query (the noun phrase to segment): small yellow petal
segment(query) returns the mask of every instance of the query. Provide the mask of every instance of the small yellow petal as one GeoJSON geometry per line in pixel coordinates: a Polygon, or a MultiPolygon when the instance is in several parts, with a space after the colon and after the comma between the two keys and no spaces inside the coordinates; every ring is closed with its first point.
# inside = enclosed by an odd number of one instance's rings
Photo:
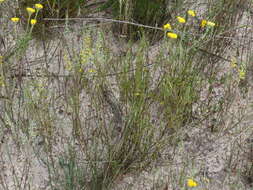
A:
{"type": "Polygon", "coordinates": [[[188,179],[187,182],[187,186],[190,187],[196,187],[198,185],[197,182],[192,179],[188,179]]]}
{"type": "Polygon", "coordinates": [[[197,16],[196,15],[196,14],[194,10],[189,10],[187,11],[188,15],[189,15],[193,17],[197,16]]]}
{"type": "Polygon", "coordinates": [[[42,9],[43,7],[43,5],[41,4],[35,4],[35,8],[38,9],[42,9]]]}
{"type": "Polygon", "coordinates": [[[178,22],[183,23],[187,22],[186,21],[185,18],[178,16],[177,17],[178,22]]]}
{"type": "Polygon", "coordinates": [[[20,18],[16,17],[12,17],[11,20],[11,21],[15,23],[19,22],[20,18]]]}
{"type": "Polygon", "coordinates": [[[177,39],[178,35],[176,33],[168,32],[167,35],[168,37],[173,39],[177,39]]]}
{"type": "Polygon", "coordinates": [[[37,20],[35,19],[31,19],[30,23],[33,25],[35,25],[37,22],[37,20]]]}
{"type": "Polygon", "coordinates": [[[166,24],[162,27],[166,30],[171,30],[172,28],[170,24],[168,23],[166,24]]]}

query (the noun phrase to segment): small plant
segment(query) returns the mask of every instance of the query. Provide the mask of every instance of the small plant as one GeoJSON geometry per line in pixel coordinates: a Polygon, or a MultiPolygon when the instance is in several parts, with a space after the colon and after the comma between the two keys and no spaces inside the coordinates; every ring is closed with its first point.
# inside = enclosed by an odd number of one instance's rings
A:
{"type": "MultiPolygon", "coordinates": [[[[240,143],[234,143],[243,137],[242,132],[233,126],[237,126],[240,121],[230,124],[225,122],[230,117],[236,117],[242,109],[234,111],[230,107],[236,98],[235,93],[239,84],[248,78],[247,62],[221,57],[226,37],[233,37],[234,33],[230,33],[230,25],[235,26],[238,16],[233,15],[237,10],[238,1],[213,1],[214,10],[209,9],[201,16],[194,9],[186,10],[185,1],[110,0],[90,6],[103,5],[105,9],[110,7],[116,19],[145,24],[141,26],[115,22],[115,29],[130,39],[125,52],[120,55],[111,51],[107,32],[103,31],[104,27],[84,27],[77,36],[71,34],[71,40],[64,32],[57,44],[41,47],[41,44],[33,38],[48,30],[57,22],[47,21],[46,18],[67,20],[80,15],[86,11],[85,5],[88,1],[71,0],[51,1],[20,0],[16,14],[8,15],[8,29],[1,40],[0,71],[0,141],[4,143],[4,136],[11,137],[7,149],[1,149],[8,157],[12,174],[16,189],[29,189],[33,184],[33,170],[29,168],[34,164],[31,158],[38,159],[47,173],[45,177],[50,189],[60,189],[73,190],[86,189],[95,190],[110,189],[118,179],[129,173],[139,173],[144,170],[148,170],[159,161],[165,162],[169,170],[169,184],[173,187],[165,189],[197,189],[203,187],[202,172],[201,164],[194,164],[200,152],[196,150],[194,138],[201,150],[209,151],[198,136],[198,131],[218,145],[220,137],[234,135],[227,145],[230,152],[230,143],[237,144],[240,149],[240,143]],[[15,145],[15,151],[21,154],[29,149],[29,155],[21,155],[27,156],[22,172],[12,164],[15,160],[10,150],[14,149],[11,143],[15,145]],[[154,41],[160,38],[156,51],[152,50],[154,41]],[[221,66],[231,64],[225,72],[221,66]],[[194,142],[185,146],[184,141],[194,142]],[[209,128],[209,119],[214,121],[209,128]],[[9,34],[13,40],[9,43],[9,34]],[[18,27],[23,24],[23,31],[18,27]],[[228,62],[220,64],[220,60],[228,62]],[[225,24],[227,18],[230,24],[225,24]],[[219,94],[214,93],[219,89],[219,94]],[[231,13],[228,9],[234,9],[231,13]]],[[[244,169],[241,173],[249,180],[252,180],[252,154],[244,169]]],[[[0,172],[0,184],[2,189],[9,189],[8,176],[0,172]]],[[[234,151],[231,151],[231,160],[237,163],[241,162],[240,157],[233,158],[234,151]]],[[[8,1],[0,0],[0,6],[8,7],[8,1]]],[[[0,161],[6,164],[4,155],[0,161]]],[[[249,126],[245,134],[253,129],[249,126]]],[[[42,43],[46,42],[43,36],[42,43]]],[[[211,146],[214,150],[217,146],[211,146]]]]}

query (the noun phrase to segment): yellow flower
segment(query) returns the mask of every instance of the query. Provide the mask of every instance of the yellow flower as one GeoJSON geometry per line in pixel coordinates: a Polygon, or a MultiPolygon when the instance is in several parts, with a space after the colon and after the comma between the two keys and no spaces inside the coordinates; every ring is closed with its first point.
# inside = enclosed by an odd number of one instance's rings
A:
{"type": "Polygon", "coordinates": [[[246,75],[244,71],[240,69],[238,72],[239,72],[239,78],[241,79],[245,79],[245,75],[246,75]]]}
{"type": "Polygon", "coordinates": [[[4,2],[6,0],[0,0],[0,3],[4,2]]]}
{"type": "Polygon", "coordinates": [[[194,10],[189,10],[187,11],[188,15],[189,15],[193,17],[197,16],[196,15],[196,14],[194,10]]]}
{"type": "Polygon", "coordinates": [[[190,187],[196,187],[198,185],[197,182],[192,179],[188,179],[187,182],[187,186],[190,187]]]}
{"type": "Polygon", "coordinates": [[[183,23],[187,22],[186,21],[183,17],[177,16],[177,18],[178,22],[183,23]]]}
{"type": "Polygon", "coordinates": [[[212,27],[216,26],[215,25],[215,23],[210,21],[207,21],[206,25],[212,27]]]}
{"type": "Polygon", "coordinates": [[[200,27],[201,25],[202,28],[206,26],[214,27],[215,25],[215,23],[210,21],[208,21],[204,19],[201,21],[200,27]]]}
{"type": "Polygon", "coordinates": [[[168,23],[166,24],[162,27],[166,30],[171,30],[172,29],[170,24],[168,23]]]}
{"type": "Polygon", "coordinates": [[[38,9],[42,9],[43,7],[43,5],[41,4],[35,4],[35,8],[38,9]]]}
{"type": "Polygon", "coordinates": [[[207,20],[203,19],[202,21],[201,19],[201,24],[200,25],[202,28],[206,26],[207,24],[207,20]]]}
{"type": "Polygon", "coordinates": [[[173,39],[177,39],[178,35],[176,33],[168,32],[167,35],[168,37],[173,39]]]}
{"type": "Polygon", "coordinates": [[[16,17],[12,17],[11,20],[11,21],[15,23],[19,22],[20,18],[16,17]]]}
{"type": "Polygon", "coordinates": [[[35,12],[35,9],[28,7],[26,9],[29,14],[31,14],[35,12]]]}
{"type": "Polygon", "coordinates": [[[37,20],[35,19],[31,19],[30,23],[33,25],[35,25],[37,22],[37,20]]]}

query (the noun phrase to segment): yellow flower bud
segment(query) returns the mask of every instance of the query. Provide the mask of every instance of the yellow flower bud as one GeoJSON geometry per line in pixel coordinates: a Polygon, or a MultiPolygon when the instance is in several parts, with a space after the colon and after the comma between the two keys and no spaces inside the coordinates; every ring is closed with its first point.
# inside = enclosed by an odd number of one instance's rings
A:
{"type": "Polygon", "coordinates": [[[177,17],[178,22],[182,23],[186,23],[186,22],[185,18],[178,16],[177,17]]]}
{"type": "Polygon", "coordinates": [[[42,9],[43,7],[43,5],[41,4],[35,4],[35,8],[38,9],[42,9]]]}
{"type": "Polygon", "coordinates": [[[11,20],[11,21],[15,23],[19,22],[20,18],[16,17],[12,17],[11,20]]]}
{"type": "Polygon", "coordinates": [[[34,25],[38,22],[37,21],[36,19],[31,19],[30,23],[32,24],[30,25],[34,25]]]}
{"type": "Polygon", "coordinates": [[[196,187],[198,185],[197,182],[192,179],[188,179],[187,182],[187,186],[190,187],[196,187]]]}
{"type": "Polygon", "coordinates": [[[35,12],[35,9],[28,7],[26,9],[29,14],[31,14],[35,12]]]}
{"type": "Polygon", "coordinates": [[[202,28],[206,26],[214,27],[216,24],[214,22],[208,21],[204,19],[200,22],[202,23],[200,25],[202,28]]]}
{"type": "Polygon", "coordinates": [[[197,16],[196,15],[196,14],[194,10],[189,10],[187,11],[188,15],[189,15],[193,17],[197,16]]]}
{"type": "Polygon", "coordinates": [[[164,30],[171,30],[172,29],[170,24],[168,23],[163,26],[164,30]]]}
{"type": "Polygon", "coordinates": [[[173,39],[177,39],[178,35],[176,33],[168,32],[167,35],[168,37],[173,39]]]}
{"type": "Polygon", "coordinates": [[[201,24],[200,25],[202,28],[206,26],[207,24],[207,20],[203,19],[202,21],[201,19],[201,24]]]}

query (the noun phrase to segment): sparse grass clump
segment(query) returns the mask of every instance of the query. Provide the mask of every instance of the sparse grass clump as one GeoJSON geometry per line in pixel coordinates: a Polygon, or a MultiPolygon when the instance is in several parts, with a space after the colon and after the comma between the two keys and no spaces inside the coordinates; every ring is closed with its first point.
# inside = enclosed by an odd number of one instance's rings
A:
{"type": "MultiPolygon", "coordinates": [[[[203,16],[193,9],[182,10],[181,5],[167,1],[152,1],[141,0],[109,1],[104,4],[112,9],[112,16],[119,19],[148,25],[153,27],[117,23],[114,29],[134,40],[127,41],[125,52],[113,52],[108,38],[112,37],[106,31],[105,27],[82,28],[78,33],[64,33],[55,41],[48,41],[42,38],[43,45],[34,39],[36,30],[46,31],[53,23],[46,22],[44,18],[62,18],[77,17],[83,9],[84,1],[51,1],[39,2],[21,0],[15,16],[7,18],[13,28],[13,43],[3,38],[4,47],[0,50],[0,126],[1,141],[5,141],[3,135],[12,139],[5,150],[7,157],[2,158],[14,175],[10,177],[0,173],[0,182],[3,189],[10,189],[9,181],[16,188],[29,189],[34,179],[32,178],[33,170],[29,170],[37,159],[45,169],[48,189],[111,189],[122,176],[149,170],[158,163],[166,163],[171,172],[166,186],[175,189],[204,188],[202,166],[196,158],[202,149],[209,150],[204,144],[212,137],[211,141],[219,141],[220,137],[233,137],[224,149],[250,131],[249,126],[247,130],[239,128],[244,114],[233,115],[234,104],[238,94],[238,85],[247,78],[247,63],[240,63],[224,56],[225,49],[232,44],[232,39],[236,34],[231,27],[237,26],[240,13],[233,9],[239,5],[236,1],[223,2],[216,5],[216,0],[203,16]],[[12,148],[18,152],[26,151],[27,157],[24,162],[20,162],[25,169],[21,175],[17,171],[11,152],[12,148]],[[158,39],[161,34],[156,53],[152,51],[154,39],[158,39]],[[24,32],[19,27],[19,23],[25,23],[24,32]],[[202,142],[200,133],[204,135],[206,141],[202,142]],[[229,24],[222,18],[228,16],[229,24]],[[172,169],[175,163],[176,170],[172,169]],[[32,155],[34,159],[28,159],[32,155]]],[[[251,164],[245,164],[245,170],[240,173],[251,179],[252,169],[251,164]]],[[[231,150],[230,166],[237,164],[231,150]]]]}

